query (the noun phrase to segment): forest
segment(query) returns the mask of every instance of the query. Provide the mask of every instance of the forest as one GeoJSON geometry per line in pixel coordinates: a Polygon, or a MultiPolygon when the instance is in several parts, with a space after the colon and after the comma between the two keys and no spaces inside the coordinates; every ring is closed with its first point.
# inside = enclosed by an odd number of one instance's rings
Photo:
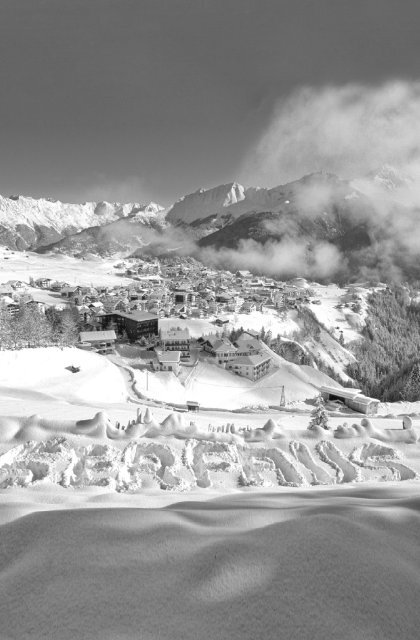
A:
{"type": "Polygon", "coordinates": [[[367,320],[362,332],[363,340],[358,340],[351,345],[351,349],[357,359],[357,363],[349,365],[347,372],[362,389],[365,394],[378,398],[383,401],[393,402],[402,400],[413,401],[420,400],[420,356],[419,352],[420,342],[420,308],[412,306],[406,289],[400,287],[393,290],[389,289],[372,293],[368,300],[369,306],[367,320]]]}

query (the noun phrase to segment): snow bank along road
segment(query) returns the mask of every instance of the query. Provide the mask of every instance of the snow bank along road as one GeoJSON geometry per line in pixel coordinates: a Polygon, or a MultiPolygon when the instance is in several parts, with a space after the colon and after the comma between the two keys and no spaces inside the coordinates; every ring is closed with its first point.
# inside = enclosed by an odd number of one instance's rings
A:
{"type": "Polygon", "coordinates": [[[420,623],[420,555],[418,551],[418,533],[420,526],[420,499],[412,494],[409,483],[378,488],[360,486],[266,493],[236,494],[206,501],[178,502],[164,508],[141,509],[134,500],[130,508],[105,508],[99,503],[86,503],[85,508],[32,513],[0,525],[0,637],[4,639],[109,640],[134,638],[169,640],[247,639],[322,640],[329,637],[344,640],[417,640],[420,623]]]}

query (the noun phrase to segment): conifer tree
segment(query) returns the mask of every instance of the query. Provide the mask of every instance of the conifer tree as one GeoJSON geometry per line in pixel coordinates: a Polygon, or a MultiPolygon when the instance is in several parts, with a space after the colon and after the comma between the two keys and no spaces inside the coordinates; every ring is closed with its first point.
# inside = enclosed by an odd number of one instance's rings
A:
{"type": "Polygon", "coordinates": [[[311,419],[308,428],[313,429],[318,426],[327,429],[329,428],[328,423],[328,415],[326,410],[324,401],[321,394],[316,398],[315,406],[311,414],[311,419]]]}
{"type": "Polygon", "coordinates": [[[420,366],[417,361],[412,368],[406,382],[404,386],[401,394],[403,400],[412,402],[420,399],[420,366]]]}

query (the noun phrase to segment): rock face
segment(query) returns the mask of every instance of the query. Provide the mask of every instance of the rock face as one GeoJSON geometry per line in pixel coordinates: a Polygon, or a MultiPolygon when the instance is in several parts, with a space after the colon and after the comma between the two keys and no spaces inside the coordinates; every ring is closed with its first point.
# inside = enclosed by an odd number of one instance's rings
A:
{"type": "Polygon", "coordinates": [[[190,224],[210,217],[217,216],[226,209],[244,200],[246,196],[244,187],[234,182],[212,188],[207,190],[201,189],[191,194],[184,196],[169,209],[167,217],[168,221],[172,223],[185,223],[190,224]]]}

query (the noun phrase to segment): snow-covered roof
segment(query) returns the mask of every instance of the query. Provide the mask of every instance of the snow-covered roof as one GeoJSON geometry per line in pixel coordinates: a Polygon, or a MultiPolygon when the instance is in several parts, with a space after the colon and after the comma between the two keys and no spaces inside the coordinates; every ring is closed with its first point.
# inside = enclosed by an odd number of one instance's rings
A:
{"type": "Polygon", "coordinates": [[[231,364],[237,364],[251,366],[257,366],[267,361],[271,360],[270,355],[256,354],[255,355],[245,356],[239,356],[233,360],[232,360],[231,364]]]}
{"type": "Polygon", "coordinates": [[[156,320],[159,318],[155,315],[144,311],[132,311],[131,313],[119,311],[114,314],[125,318],[132,319],[139,322],[142,321],[152,320],[156,320]]]}
{"type": "Polygon", "coordinates": [[[320,392],[327,393],[348,399],[352,399],[360,394],[361,394],[361,390],[352,388],[342,388],[334,387],[326,385],[321,385],[320,392]]]}
{"type": "Polygon", "coordinates": [[[235,346],[229,341],[231,340],[223,339],[217,339],[219,340],[215,340],[212,344],[212,347],[215,352],[220,351],[227,351],[236,352],[237,350],[235,346]]]}
{"type": "Polygon", "coordinates": [[[179,351],[160,351],[156,350],[156,354],[159,361],[159,362],[164,363],[176,363],[180,362],[181,352],[179,351]]]}
{"type": "Polygon", "coordinates": [[[363,405],[363,404],[367,405],[373,403],[380,403],[380,400],[374,398],[368,397],[362,394],[359,394],[352,398],[354,401],[363,405]]]}
{"type": "Polygon", "coordinates": [[[183,329],[179,327],[172,327],[168,329],[160,329],[160,336],[161,340],[189,340],[190,336],[188,327],[183,329]]]}
{"type": "Polygon", "coordinates": [[[102,331],[92,331],[80,332],[79,336],[80,342],[100,342],[105,341],[116,340],[116,335],[114,330],[106,330],[102,331]]]}

